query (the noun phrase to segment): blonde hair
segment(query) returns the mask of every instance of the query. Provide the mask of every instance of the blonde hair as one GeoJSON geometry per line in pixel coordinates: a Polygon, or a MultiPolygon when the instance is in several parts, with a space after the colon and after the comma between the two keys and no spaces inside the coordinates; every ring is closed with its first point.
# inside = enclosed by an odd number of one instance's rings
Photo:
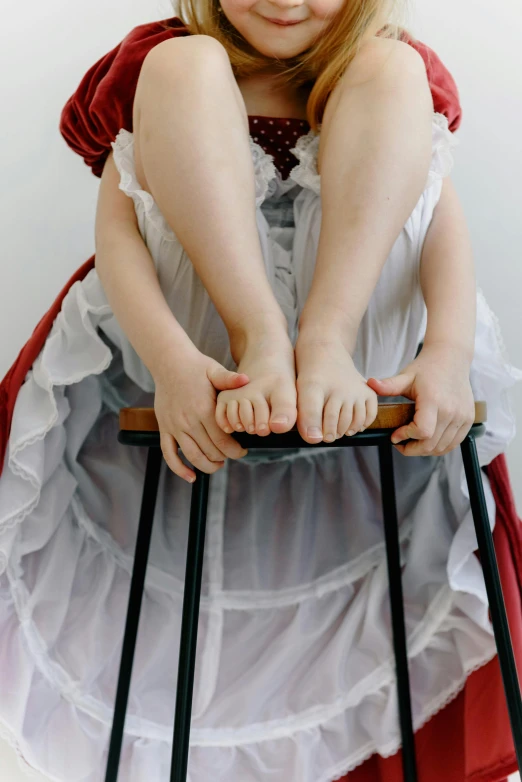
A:
{"type": "Polygon", "coordinates": [[[326,28],[308,50],[293,58],[285,60],[275,60],[256,51],[230,23],[224,13],[220,13],[219,0],[174,0],[175,9],[191,34],[204,34],[216,39],[226,48],[235,77],[251,76],[271,65],[280,71],[275,81],[290,84],[297,88],[309,85],[311,90],[307,106],[307,119],[312,128],[316,131],[321,123],[329,96],[357,53],[362,43],[369,37],[378,34],[385,37],[399,38],[403,32],[398,25],[397,10],[404,0],[345,0],[344,5],[335,15],[326,28]]]}

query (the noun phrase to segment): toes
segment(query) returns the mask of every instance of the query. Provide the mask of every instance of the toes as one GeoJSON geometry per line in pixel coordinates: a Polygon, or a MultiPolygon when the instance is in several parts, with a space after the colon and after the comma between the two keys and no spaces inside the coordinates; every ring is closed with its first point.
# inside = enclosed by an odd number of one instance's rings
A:
{"type": "Polygon", "coordinates": [[[353,410],[353,416],[350,428],[350,430],[356,433],[360,432],[363,427],[365,426],[365,422],[367,413],[366,408],[366,399],[360,399],[355,402],[353,410]]]}
{"type": "Polygon", "coordinates": [[[339,416],[338,431],[338,437],[344,437],[350,429],[353,416],[353,403],[345,402],[342,406],[341,411],[339,416]]]}
{"type": "Polygon", "coordinates": [[[378,397],[374,393],[371,397],[366,400],[366,418],[364,423],[364,427],[367,428],[374,422],[377,416],[378,412],[378,397]]]}
{"type": "Polygon", "coordinates": [[[228,420],[226,412],[227,410],[227,403],[220,401],[218,397],[215,414],[216,421],[218,425],[225,433],[229,434],[233,432],[233,428],[228,420]]]}
{"type": "Polygon", "coordinates": [[[244,398],[240,400],[239,407],[239,417],[242,424],[245,430],[251,434],[255,432],[254,413],[251,401],[248,399],[244,398]]]}
{"type": "Polygon", "coordinates": [[[287,393],[283,390],[282,392],[273,394],[270,399],[271,411],[269,423],[271,431],[278,433],[284,433],[290,431],[296,422],[297,412],[295,394],[287,393]]]}
{"type": "Polygon", "coordinates": [[[241,422],[239,415],[239,404],[237,400],[232,400],[228,402],[227,407],[226,413],[228,420],[235,431],[243,431],[243,425],[241,422]]]}
{"type": "Polygon", "coordinates": [[[309,386],[306,390],[300,391],[298,399],[298,428],[301,435],[304,440],[311,444],[317,443],[323,440],[323,431],[322,427],[323,421],[324,395],[320,388],[309,386]]]}
{"type": "Polygon", "coordinates": [[[269,422],[270,413],[268,404],[265,398],[259,397],[253,400],[252,404],[253,404],[255,424],[255,433],[261,436],[265,436],[270,433],[269,422]]]}
{"type": "Polygon", "coordinates": [[[334,442],[337,438],[339,420],[342,404],[342,400],[334,397],[330,397],[327,402],[324,411],[323,423],[324,441],[327,442],[334,442]]]}

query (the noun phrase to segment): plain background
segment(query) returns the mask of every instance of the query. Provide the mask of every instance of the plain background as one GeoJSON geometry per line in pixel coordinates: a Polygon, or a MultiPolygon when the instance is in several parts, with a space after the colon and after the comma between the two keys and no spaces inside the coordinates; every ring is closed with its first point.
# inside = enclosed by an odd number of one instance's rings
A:
{"type": "MultiPolygon", "coordinates": [[[[88,68],[138,24],[174,15],[168,0],[100,0],[73,4],[60,0],[3,0],[0,36],[0,57],[2,122],[0,219],[2,242],[0,299],[0,378],[4,375],[33,329],[69,277],[94,252],[94,219],[98,182],[80,158],[67,148],[58,131],[59,113],[88,68]]],[[[522,368],[522,326],[520,302],[522,285],[522,51],[519,32],[522,26],[522,4],[517,0],[493,4],[484,0],[438,0],[434,2],[411,0],[409,27],[414,34],[434,48],[449,68],[459,85],[464,115],[453,178],[462,199],[473,238],[478,280],[499,320],[512,364],[522,368]]],[[[518,507],[522,509],[522,435],[512,443],[508,456],[518,507]]],[[[0,778],[16,782],[19,777],[10,749],[0,747],[0,778]]],[[[513,394],[515,410],[522,420],[522,387],[517,387],[513,394]]]]}

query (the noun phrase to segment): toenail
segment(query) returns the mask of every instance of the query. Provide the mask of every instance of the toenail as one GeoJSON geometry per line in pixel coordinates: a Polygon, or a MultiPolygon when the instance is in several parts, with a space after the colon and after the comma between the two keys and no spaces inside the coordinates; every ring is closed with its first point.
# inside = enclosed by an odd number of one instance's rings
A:
{"type": "Polygon", "coordinates": [[[258,428],[259,428],[260,431],[264,431],[264,430],[268,429],[268,426],[265,424],[260,424],[258,428]]]}
{"type": "Polygon", "coordinates": [[[349,435],[347,436],[352,436],[356,433],[355,432],[354,430],[349,430],[347,434],[349,435]]]}
{"type": "Polygon", "coordinates": [[[248,431],[251,433],[255,432],[255,427],[254,425],[251,425],[248,427],[248,431]]]}
{"type": "Polygon", "coordinates": [[[243,427],[241,424],[237,424],[236,426],[236,430],[239,431],[240,431],[244,428],[243,427]]]}
{"type": "Polygon", "coordinates": [[[307,436],[313,438],[318,438],[316,437],[322,438],[322,430],[317,427],[309,427],[307,430],[307,436]]]}
{"type": "Polygon", "coordinates": [[[275,416],[272,420],[272,423],[283,424],[287,424],[288,422],[288,417],[285,415],[277,415],[279,416],[275,416]]]}
{"type": "Polygon", "coordinates": [[[325,436],[324,438],[326,442],[332,442],[335,440],[335,436],[331,433],[326,435],[325,436]]]}
{"type": "Polygon", "coordinates": [[[226,427],[224,431],[227,433],[232,433],[233,429],[229,427],[226,427]]]}

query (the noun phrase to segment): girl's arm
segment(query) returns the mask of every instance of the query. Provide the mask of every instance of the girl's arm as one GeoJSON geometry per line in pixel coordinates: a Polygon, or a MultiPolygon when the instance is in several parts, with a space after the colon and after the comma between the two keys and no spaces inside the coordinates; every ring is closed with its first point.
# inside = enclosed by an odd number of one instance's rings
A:
{"type": "Polygon", "coordinates": [[[162,293],[152,258],[140,234],[132,199],[119,190],[119,175],[111,153],[105,165],[101,179],[96,218],[96,268],[113,312],[132,345],[153,376],[156,386],[155,410],[160,426],[162,450],[169,467],[177,474],[191,482],[196,475],[184,465],[177,453],[179,443],[188,459],[196,466],[206,472],[214,472],[222,466],[226,457],[239,458],[246,453],[231,436],[222,432],[215,422],[216,390],[235,388],[244,385],[248,378],[226,370],[212,359],[199,352],[174,317],[162,293]]]}
{"type": "Polygon", "coordinates": [[[463,211],[451,180],[445,178],[441,197],[436,209],[425,241],[421,262],[421,285],[428,312],[427,328],[423,347],[418,357],[397,376],[383,380],[370,379],[367,384],[382,396],[403,395],[417,402],[414,422],[397,430],[391,439],[395,444],[411,438],[412,442],[396,446],[401,453],[410,456],[448,453],[462,442],[475,419],[474,402],[469,376],[474,353],[476,318],[476,286],[471,243],[463,211]]]}
{"type": "Polygon", "coordinates": [[[112,309],[120,325],[134,348],[154,379],[161,377],[164,372],[168,373],[174,353],[177,360],[181,360],[196,349],[171,312],[162,293],[152,258],[141,236],[132,199],[118,189],[119,175],[111,152],[103,170],[98,198],[95,229],[96,258],[94,263],[112,309]]]}

